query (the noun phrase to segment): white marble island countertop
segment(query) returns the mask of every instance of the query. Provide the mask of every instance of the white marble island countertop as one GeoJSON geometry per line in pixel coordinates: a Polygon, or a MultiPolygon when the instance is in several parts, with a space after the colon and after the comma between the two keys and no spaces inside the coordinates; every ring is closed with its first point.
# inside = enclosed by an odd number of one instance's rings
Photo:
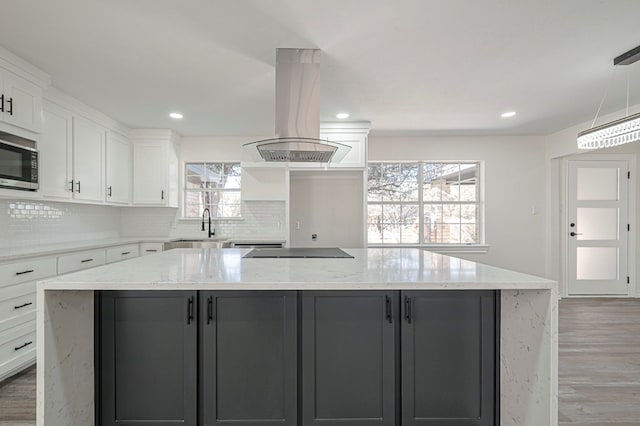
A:
{"type": "Polygon", "coordinates": [[[225,290],[346,290],[387,289],[494,289],[517,290],[555,289],[557,283],[542,278],[413,248],[377,248],[373,249],[343,249],[354,258],[309,258],[277,259],[243,258],[249,249],[178,249],[61,276],[40,282],[39,287],[44,290],[174,290],[178,289],[225,290]]]}

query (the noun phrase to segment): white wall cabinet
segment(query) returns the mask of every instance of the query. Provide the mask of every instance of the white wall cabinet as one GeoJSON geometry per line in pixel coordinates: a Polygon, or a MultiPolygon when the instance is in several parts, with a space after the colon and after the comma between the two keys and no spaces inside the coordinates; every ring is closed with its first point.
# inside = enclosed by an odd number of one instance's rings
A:
{"type": "Polygon", "coordinates": [[[88,201],[103,202],[105,197],[104,176],[105,140],[106,136],[106,132],[105,128],[89,120],[79,116],[73,116],[73,123],[73,195],[75,199],[88,201]]]}
{"type": "Polygon", "coordinates": [[[40,191],[44,197],[50,197],[68,199],[72,197],[71,184],[73,173],[72,167],[73,133],[73,117],[70,112],[52,103],[45,102],[43,113],[43,129],[40,143],[38,147],[40,156],[39,169],[40,191]]]}
{"type": "Polygon", "coordinates": [[[174,141],[174,134],[170,132],[159,131],[155,134],[148,134],[144,131],[133,131],[131,137],[133,149],[133,205],[144,206],[178,207],[178,161],[174,141]]]}
{"type": "Polygon", "coordinates": [[[366,158],[367,134],[359,133],[346,133],[321,133],[320,137],[330,141],[344,144],[351,147],[351,148],[343,159],[337,163],[331,163],[330,167],[343,169],[348,168],[360,169],[366,167],[366,158]]]}
{"type": "Polygon", "coordinates": [[[40,133],[42,126],[42,89],[36,85],[10,72],[6,71],[0,70],[0,120],[7,123],[35,133],[40,133]]]}
{"type": "Polygon", "coordinates": [[[106,142],[106,200],[108,203],[121,204],[129,204],[131,200],[132,174],[132,161],[131,146],[130,142],[126,139],[113,132],[108,132],[106,142]]]}

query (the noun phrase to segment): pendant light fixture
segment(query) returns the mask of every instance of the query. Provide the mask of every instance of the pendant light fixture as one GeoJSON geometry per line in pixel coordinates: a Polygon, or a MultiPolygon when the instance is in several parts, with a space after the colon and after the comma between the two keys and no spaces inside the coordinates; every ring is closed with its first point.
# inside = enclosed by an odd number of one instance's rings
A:
{"type": "MultiPolygon", "coordinates": [[[[593,127],[600,111],[604,98],[601,103],[591,128],[577,134],[577,144],[579,149],[594,149],[605,148],[633,142],[640,141],[640,113],[632,115],[628,115],[629,101],[629,87],[627,84],[627,112],[625,117],[605,124],[597,127],[593,127]]],[[[628,65],[632,64],[640,59],[640,45],[614,59],[614,66],[624,65],[628,65]]]]}

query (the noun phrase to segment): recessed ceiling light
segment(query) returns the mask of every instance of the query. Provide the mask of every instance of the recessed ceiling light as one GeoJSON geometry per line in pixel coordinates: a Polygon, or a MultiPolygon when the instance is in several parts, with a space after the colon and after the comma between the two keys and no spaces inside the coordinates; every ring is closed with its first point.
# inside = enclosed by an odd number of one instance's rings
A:
{"type": "Polygon", "coordinates": [[[183,118],[183,114],[175,112],[173,112],[169,114],[170,117],[174,119],[181,119],[183,118]]]}
{"type": "Polygon", "coordinates": [[[349,118],[349,114],[347,113],[338,113],[337,115],[336,113],[336,118],[340,119],[344,119],[349,118]]]}
{"type": "Polygon", "coordinates": [[[516,112],[514,111],[511,111],[501,114],[502,119],[503,118],[508,118],[512,117],[516,115],[516,112]]]}

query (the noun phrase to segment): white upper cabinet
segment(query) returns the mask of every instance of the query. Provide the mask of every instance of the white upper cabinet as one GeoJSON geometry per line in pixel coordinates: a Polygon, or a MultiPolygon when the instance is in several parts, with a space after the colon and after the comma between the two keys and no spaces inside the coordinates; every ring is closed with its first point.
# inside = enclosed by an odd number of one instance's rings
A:
{"type": "Polygon", "coordinates": [[[127,204],[131,203],[132,169],[132,162],[131,145],[129,140],[111,131],[107,133],[106,148],[106,203],[127,204]]]}
{"type": "Polygon", "coordinates": [[[7,123],[36,133],[40,133],[42,128],[42,89],[36,85],[9,72],[0,72],[0,111],[0,119],[7,123]]]}
{"type": "Polygon", "coordinates": [[[72,175],[73,123],[73,117],[70,112],[52,103],[45,102],[43,114],[43,127],[39,149],[39,175],[40,191],[43,196],[68,199],[72,197],[71,186],[72,175]]]}
{"type": "Polygon", "coordinates": [[[135,130],[130,133],[133,149],[133,205],[171,207],[178,207],[178,162],[174,142],[176,138],[174,132],[161,130],[153,131],[135,130]]]}
{"type": "Polygon", "coordinates": [[[105,153],[105,142],[106,132],[105,128],[89,120],[79,116],[73,116],[73,190],[75,199],[88,201],[103,202],[105,198],[104,175],[105,153]]]}

